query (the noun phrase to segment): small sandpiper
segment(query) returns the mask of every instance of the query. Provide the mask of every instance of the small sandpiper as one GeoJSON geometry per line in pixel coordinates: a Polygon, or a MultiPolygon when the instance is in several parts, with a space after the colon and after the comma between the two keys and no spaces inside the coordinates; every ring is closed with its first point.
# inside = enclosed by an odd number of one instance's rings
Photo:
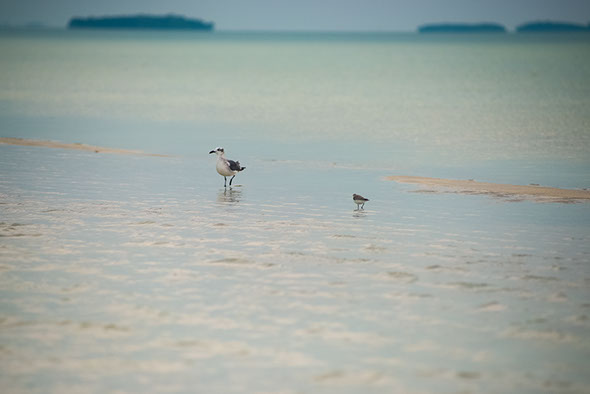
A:
{"type": "Polygon", "coordinates": [[[357,205],[357,210],[362,209],[364,209],[364,203],[370,200],[358,194],[353,194],[353,200],[357,205]]]}
{"type": "Polygon", "coordinates": [[[235,176],[238,172],[242,171],[247,167],[242,167],[238,161],[229,160],[225,158],[224,149],[221,147],[217,147],[216,149],[209,152],[209,154],[217,153],[217,158],[216,169],[218,173],[224,177],[224,187],[227,187],[227,176],[232,176],[229,183],[230,187],[235,176]]]}

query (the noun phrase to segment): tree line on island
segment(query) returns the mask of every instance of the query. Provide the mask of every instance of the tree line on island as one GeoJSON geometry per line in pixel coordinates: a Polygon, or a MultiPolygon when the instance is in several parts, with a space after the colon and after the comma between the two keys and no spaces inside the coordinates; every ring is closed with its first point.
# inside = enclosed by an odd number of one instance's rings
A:
{"type": "MultiPolygon", "coordinates": [[[[505,26],[497,23],[481,23],[477,24],[457,23],[441,23],[437,24],[428,24],[418,27],[418,32],[423,33],[507,33],[508,31],[505,26]]],[[[590,32],[590,24],[586,25],[563,22],[542,21],[538,22],[529,22],[516,27],[516,33],[522,33],[547,32],[590,32]]]]}
{"type": "Polygon", "coordinates": [[[118,16],[88,17],[87,18],[75,17],[69,20],[68,28],[73,29],[123,29],[146,30],[188,30],[211,31],[214,29],[214,22],[206,22],[199,19],[189,18],[177,15],[166,15],[162,16],[152,15],[145,15],[118,16]]]}
{"type": "MultiPolygon", "coordinates": [[[[68,24],[69,29],[111,29],[186,30],[213,31],[214,23],[172,14],[162,16],[154,15],[138,14],[140,15],[88,17],[73,17],[68,24]]],[[[504,33],[508,32],[505,26],[497,23],[479,23],[475,24],[461,23],[436,23],[419,26],[418,33],[504,33]]],[[[539,22],[529,22],[516,27],[516,33],[543,32],[590,32],[590,25],[562,22],[543,21],[539,22]]]]}

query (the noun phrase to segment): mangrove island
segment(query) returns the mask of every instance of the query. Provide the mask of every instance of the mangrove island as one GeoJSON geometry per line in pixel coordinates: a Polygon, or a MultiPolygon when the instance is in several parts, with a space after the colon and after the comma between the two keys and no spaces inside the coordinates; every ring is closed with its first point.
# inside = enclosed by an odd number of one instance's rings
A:
{"type": "Polygon", "coordinates": [[[418,27],[418,32],[421,33],[506,33],[506,28],[500,24],[494,23],[481,23],[477,24],[455,23],[443,23],[439,24],[429,24],[418,27]]]}
{"type": "Polygon", "coordinates": [[[83,18],[79,17],[74,17],[69,21],[68,28],[73,29],[109,29],[164,30],[189,30],[212,31],[214,27],[214,22],[207,22],[197,19],[191,19],[176,15],[154,16],[156,15],[131,15],[129,16],[114,16],[92,17],[83,18]]]}
{"type": "Polygon", "coordinates": [[[544,21],[540,22],[532,22],[526,23],[517,27],[516,31],[520,33],[537,32],[590,32],[590,25],[586,25],[571,23],[563,22],[544,21]]]}

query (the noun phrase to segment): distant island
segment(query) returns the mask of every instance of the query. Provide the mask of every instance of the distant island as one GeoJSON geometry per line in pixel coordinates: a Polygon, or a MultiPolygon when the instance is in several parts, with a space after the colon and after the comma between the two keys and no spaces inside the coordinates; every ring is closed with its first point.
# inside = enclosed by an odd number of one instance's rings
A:
{"type": "MultiPolygon", "coordinates": [[[[495,23],[481,23],[477,24],[459,23],[436,23],[419,26],[418,33],[506,33],[507,29],[503,25],[495,23]]],[[[566,22],[540,21],[536,22],[529,22],[518,26],[515,31],[518,33],[551,32],[590,32],[590,24],[586,25],[566,22]]]]}
{"type": "Polygon", "coordinates": [[[581,32],[586,31],[590,32],[590,25],[584,25],[572,23],[544,21],[543,21],[541,22],[532,22],[526,23],[517,27],[516,30],[518,33],[539,32],[581,32]]]}
{"type": "Polygon", "coordinates": [[[85,18],[77,17],[72,18],[68,24],[68,29],[107,29],[160,30],[189,30],[212,31],[214,27],[214,22],[205,22],[198,19],[190,19],[182,16],[172,15],[159,16],[151,15],[131,15],[129,16],[114,16],[92,17],[85,18]]]}
{"type": "Polygon", "coordinates": [[[442,23],[440,24],[429,24],[418,27],[418,32],[421,33],[506,33],[506,28],[500,24],[492,23],[467,24],[465,23],[442,23]]]}

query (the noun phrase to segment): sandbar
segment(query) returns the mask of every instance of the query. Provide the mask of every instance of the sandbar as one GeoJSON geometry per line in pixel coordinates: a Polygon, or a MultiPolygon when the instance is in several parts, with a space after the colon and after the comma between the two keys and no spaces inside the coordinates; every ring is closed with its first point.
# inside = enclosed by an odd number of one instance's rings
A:
{"type": "Polygon", "coordinates": [[[95,146],[78,143],[65,143],[53,141],[38,140],[6,137],[0,137],[0,144],[10,145],[29,146],[65,149],[70,149],[95,152],[96,153],[124,154],[131,155],[152,156],[159,157],[169,157],[167,155],[148,153],[142,151],[112,148],[95,146]]]}
{"type": "Polygon", "coordinates": [[[531,200],[541,202],[554,202],[569,203],[586,201],[590,201],[590,190],[580,189],[566,189],[533,185],[522,185],[502,184],[482,182],[471,180],[459,180],[411,176],[390,176],[385,179],[401,183],[417,184],[423,187],[429,187],[434,189],[422,189],[417,192],[452,192],[464,194],[491,195],[489,196],[505,198],[511,201],[531,200]]]}

